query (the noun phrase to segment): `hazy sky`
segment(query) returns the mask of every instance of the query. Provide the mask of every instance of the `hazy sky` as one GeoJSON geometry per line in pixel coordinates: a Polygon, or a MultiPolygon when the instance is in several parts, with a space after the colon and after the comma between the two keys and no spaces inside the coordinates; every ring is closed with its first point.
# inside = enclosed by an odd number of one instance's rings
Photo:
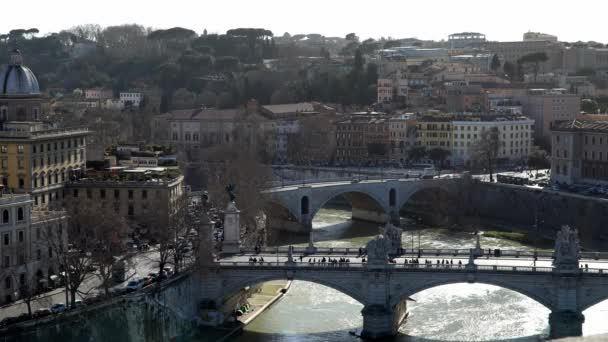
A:
{"type": "Polygon", "coordinates": [[[350,32],[355,32],[361,37],[416,37],[422,39],[446,39],[450,33],[466,31],[484,32],[489,40],[521,40],[523,33],[529,30],[555,34],[563,41],[590,40],[608,43],[608,1],[604,0],[433,0],[308,0],[302,1],[280,0],[104,0],[90,1],[58,0],[31,0],[26,2],[10,2],[16,10],[8,10],[9,3],[5,4],[0,19],[0,33],[5,33],[12,29],[37,27],[41,33],[54,32],[79,24],[96,23],[102,26],[135,23],[154,28],[165,28],[180,26],[192,29],[200,33],[206,28],[210,32],[224,33],[227,29],[238,27],[261,27],[272,30],[275,35],[281,35],[285,32],[296,33],[318,33],[328,36],[343,36],[350,32]]]}

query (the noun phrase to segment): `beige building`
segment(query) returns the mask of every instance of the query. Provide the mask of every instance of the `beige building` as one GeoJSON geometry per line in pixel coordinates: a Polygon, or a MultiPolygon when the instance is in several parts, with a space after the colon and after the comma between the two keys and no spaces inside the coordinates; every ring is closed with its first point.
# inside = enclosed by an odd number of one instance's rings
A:
{"type": "Polygon", "coordinates": [[[436,114],[434,115],[428,115],[418,118],[417,123],[417,140],[416,144],[425,147],[427,151],[437,147],[445,150],[451,151],[452,147],[452,140],[453,126],[452,122],[456,116],[448,114],[436,114]]]}
{"type": "Polygon", "coordinates": [[[413,114],[403,114],[401,115],[394,116],[389,119],[389,132],[390,144],[389,157],[390,161],[402,163],[407,162],[409,150],[414,146],[416,139],[416,121],[413,114]]]}
{"type": "Polygon", "coordinates": [[[67,129],[48,129],[45,124],[39,122],[33,123],[10,122],[5,124],[5,129],[0,131],[0,169],[3,185],[12,191],[19,192],[32,193],[35,208],[44,208],[55,202],[61,203],[63,184],[75,173],[81,173],[86,167],[86,138],[90,132],[86,129],[81,128],[67,129]]]}
{"type": "Polygon", "coordinates": [[[554,123],[551,130],[552,147],[551,164],[551,180],[556,183],[567,184],[583,183],[608,185],[608,121],[586,120],[568,120],[554,123]]]}
{"type": "Polygon", "coordinates": [[[514,100],[518,101],[522,104],[524,115],[534,120],[535,124],[534,138],[538,144],[549,145],[551,133],[550,130],[552,123],[559,120],[574,120],[580,111],[580,96],[575,94],[570,94],[564,89],[530,89],[526,95],[522,96],[515,96],[514,100]]]}
{"type": "Polygon", "coordinates": [[[0,254],[1,258],[0,279],[0,303],[8,303],[21,298],[24,293],[44,290],[49,282],[52,275],[58,274],[60,270],[54,255],[54,249],[49,247],[49,239],[56,239],[64,245],[67,245],[67,230],[68,218],[64,211],[41,212],[33,211],[33,202],[29,194],[0,194],[0,254]]]}

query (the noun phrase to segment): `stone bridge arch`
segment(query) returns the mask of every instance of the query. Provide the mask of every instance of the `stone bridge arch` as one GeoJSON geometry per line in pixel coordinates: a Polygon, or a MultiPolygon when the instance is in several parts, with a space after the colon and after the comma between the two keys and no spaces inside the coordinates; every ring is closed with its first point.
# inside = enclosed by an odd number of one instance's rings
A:
{"type": "Polygon", "coordinates": [[[552,312],[555,308],[555,295],[553,289],[543,286],[544,282],[538,282],[527,280],[519,283],[517,279],[504,279],[482,278],[471,280],[464,277],[455,277],[446,277],[443,279],[429,279],[425,281],[414,279],[405,287],[397,291],[397,295],[391,298],[391,305],[396,305],[402,301],[420,292],[440,286],[458,284],[473,283],[491,285],[516,292],[525,296],[544,306],[552,312]]]}
{"type": "Polygon", "coordinates": [[[423,181],[417,182],[413,186],[405,187],[399,197],[399,200],[395,209],[399,213],[408,207],[419,215],[424,217],[426,221],[430,221],[436,224],[443,224],[443,221],[453,213],[455,206],[454,188],[441,180],[423,181]],[[428,202],[428,206],[416,201],[422,199],[424,202],[428,202]],[[423,206],[418,208],[421,204],[423,206]]]}
{"type": "Polygon", "coordinates": [[[311,282],[317,284],[328,287],[347,295],[363,305],[366,305],[366,299],[360,283],[351,277],[347,276],[345,277],[340,274],[335,274],[332,272],[323,272],[325,276],[321,276],[314,274],[310,274],[307,272],[294,272],[289,274],[286,272],[277,272],[269,271],[268,273],[256,272],[255,276],[249,275],[227,274],[223,277],[222,286],[222,292],[223,298],[227,298],[247,286],[251,286],[270,281],[279,280],[295,280],[311,282]]]}
{"type": "Polygon", "coordinates": [[[311,221],[319,211],[330,201],[339,196],[343,196],[348,201],[351,206],[353,214],[353,219],[358,219],[375,222],[386,222],[390,210],[388,204],[388,195],[384,198],[377,193],[372,191],[367,191],[363,189],[343,188],[338,188],[331,191],[324,192],[319,194],[315,194],[311,202],[311,207],[308,218],[311,221]]]}

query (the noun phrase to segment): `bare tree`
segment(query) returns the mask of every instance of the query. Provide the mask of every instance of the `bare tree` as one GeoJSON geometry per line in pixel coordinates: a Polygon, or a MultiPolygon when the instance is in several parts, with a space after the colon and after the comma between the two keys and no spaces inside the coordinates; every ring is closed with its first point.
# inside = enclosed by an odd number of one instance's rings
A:
{"type": "MultiPolygon", "coordinates": [[[[47,217],[41,217],[43,222],[42,226],[45,243],[48,247],[48,258],[50,262],[57,263],[63,271],[64,282],[66,289],[66,306],[69,302],[74,308],[77,294],[87,294],[90,289],[86,290],[81,289],[81,286],[88,277],[92,275],[92,260],[90,251],[95,245],[93,236],[87,226],[81,224],[77,221],[71,221],[66,230],[62,223],[58,223],[53,217],[60,212],[46,212],[47,217]],[[67,235],[70,239],[70,244],[67,243],[67,235]]],[[[78,213],[75,209],[74,213],[78,213]]]]}
{"type": "Polygon", "coordinates": [[[92,272],[101,282],[100,287],[102,287],[106,296],[109,296],[109,289],[113,283],[113,274],[116,268],[129,261],[132,255],[126,251],[125,242],[127,236],[128,226],[123,217],[117,214],[112,210],[104,206],[89,202],[87,206],[81,206],[79,210],[72,215],[71,219],[73,224],[77,225],[84,228],[88,237],[88,245],[90,249],[85,251],[90,255],[91,263],[96,270],[92,272]]]}
{"type": "Polygon", "coordinates": [[[490,182],[493,182],[493,170],[499,153],[500,145],[500,141],[498,129],[496,126],[489,129],[483,130],[480,135],[480,139],[475,142],[472,147],[472,151],[473,159],[480,162],[481,164],[485,166],[490,175],[490,182]]]}

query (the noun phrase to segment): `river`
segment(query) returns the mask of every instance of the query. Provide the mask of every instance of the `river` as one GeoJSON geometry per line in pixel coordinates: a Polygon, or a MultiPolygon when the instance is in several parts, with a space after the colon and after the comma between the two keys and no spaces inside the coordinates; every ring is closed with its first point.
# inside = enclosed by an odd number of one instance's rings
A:
{"type": "MultiPolygon", "coordinates": [[[[409,317],[400,328],[400,334],[393,341],[494,341],[498,340],[513,341],[539,341],[549,333],[548,319],[549,311],[546,307],[519,293],[491,285],[463,283],[436,287],[418,293],[412,297],[416,302],[408,302],[409,317]]],[[[244,329],[243,334],[236,338],[237,342],[271,341],[276,342],[317,341],[361,341],[348,333],[362,326],[361,304],[350,297],[328,287],[304,281],[294,281],[286,296],[244,329]]],[[[315,244],[319,246],[336,247],[362,246],[378,232],[378,225],[349,221],[350,212],[336,209],[322,209],[315,217],[313,224],[315,244]]],[[[466,248],[475,244],[475,237],[469,233],[456,232],[435,228],[417,229],[404,221],[403,243],[408,247],[413,246],[424,248],[466,248]]],[[[584,335],[608,333],[608,301],[604,301],[584,312],[586,319],[583,327],[584,335]]],[[[484,248],[518,249],[522,250],[534,248],[512,241],[481,236],[481,243],[484,248]]],[[[285,234],[279,239],[279,244],[307,245],[302,240],[285,234]]]]}

